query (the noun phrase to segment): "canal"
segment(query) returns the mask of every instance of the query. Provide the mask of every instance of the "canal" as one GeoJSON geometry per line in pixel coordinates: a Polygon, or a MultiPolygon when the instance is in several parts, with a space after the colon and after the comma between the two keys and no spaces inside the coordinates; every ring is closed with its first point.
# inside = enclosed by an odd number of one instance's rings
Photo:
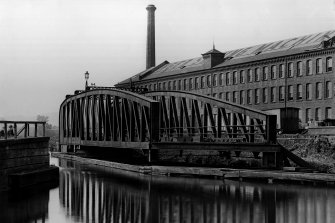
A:
{"type": "Polygon", "coordinates": [[[208,223],[216,222],[235,223],[260,223],[264,222],[273,223],[322,223],[335,222],[335,188],[319,187],[298,185],[268,184],[190,178],[140,175],[135,173],[109,169],[101,167],[84,165],[62,159],[52,158],[51,162],[60,167],[59,185],[51,187],[45,186],[32,188],[20,193],[0,193],[0,222],[53,222],[57,223],[68,222],[137,222],[141,223],[176,222],[191,223],[195,222],[208,223]]]}

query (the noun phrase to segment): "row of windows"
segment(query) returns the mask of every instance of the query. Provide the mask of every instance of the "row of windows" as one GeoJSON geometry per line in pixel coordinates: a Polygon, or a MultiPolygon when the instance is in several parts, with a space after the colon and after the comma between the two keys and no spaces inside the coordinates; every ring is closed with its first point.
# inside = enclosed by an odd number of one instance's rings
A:
{"type": "MultiPolygon", "coordinates": [[[[268,66],[265,66],[261,68],[258,67],[254,69],[242,70],[238,72],[236,71],[218,74],[204,76],[180,80],[177,80],[159,83],[157,88],[157,84],[151,84],[143,86],[151,90],[188,90],[197,89],[214,86],[215,87],[219,85],[223,86],[225,81],[225,85],[231,85],[255,82],[268,80],[269,78],[273,79],[277,79],[277,72],[278,70],[278,77],[280,78],[284,78],[285,68],[285,64],[280,64],[277,69],[277,65],[272,65],[270,68],[270,74],[268,66]]],[[[303,62],[301,61],[296,62],[295,71],[293,62],[289,62],[287,65],[287,77],[293,77],[295,72],[297,76],[302,76],[303,70],[303,62]]],[[[306,75],[312,75],[313,67],[312,60],[306,60],[306,75]]],[[[323,72],[322,65],[322,59],[318,58],[316,61],[316,74],[320,74],[323,72]]],[[[332,63],[333,65],[332,57],[326,57],[326,72],[332,71],[332,63]]]]}
{"type": "MultiPolygon", "coordinates": [[[[277,102],[275,101],[283,102],[285,99],[285,86],[280,86],[278,87],[269,87],[261,88],[229,92],[222,92],[218,94],[213,94],[213,97],[218,97],[222,99],[236,103],[245,104],[258,104],[262,101],[264,103],[268,103],[268,99],[271,102],[277,102]]],[[[304,95],[303,94],[303,89],[305,89],[304,94],[305,92],[305,100],[312,100],[313,90],[313,84],[306,84],[304,88],[302,84],[295,85],[287,85],[287,101],[293,101],[294,99],[299,100],[303,100],[304,95]]],[[[329,81],[325,83],[325,91],[323,91],[323,83],[319,82],[315,83],[315,99],[330,98],[332,97],[332,82],[329,81]]]]}
{"type": "MultiPolygon", "coordinates": [[[[305,113],[305,122],[308,123],[309,121],[313,121],[312,114],[312,109],[310,108],[306,108],[305,113]]],[[[314,119],[316,121],[322,121],[321,108],[315,108],[314,119]]],[[[325,108],[324,119],[331,119],[332,117],[332,109],[331,107],[327,107],[325,108]]]]}

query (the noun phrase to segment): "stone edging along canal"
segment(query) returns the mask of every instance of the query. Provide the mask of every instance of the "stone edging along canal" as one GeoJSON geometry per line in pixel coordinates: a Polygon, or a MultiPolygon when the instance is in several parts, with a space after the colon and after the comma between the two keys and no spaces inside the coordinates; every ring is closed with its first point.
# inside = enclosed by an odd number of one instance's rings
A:
{"type": "Polygon", "coordinates": [[[328,185],[335,185],[335,174],[318,173],[291,172],[276,170],[254,170],[242,169],[220,168],[198,167],[172,166],[148,166],[127,164],[108,161],[89,158],[58,152],[51,152],[52,157],[66,159],[86,164],[96,165],[106,167],[150,175],[165,175],[169,176],[171,175],[176,176],[185,175],[189,175],[197,177],[218,178],[227,179],[250,180],[267,180],[270,184],[275,181],[286,182],[298,182],[302,183],[306,182],[319,183],[325,183],[328,185]]]}

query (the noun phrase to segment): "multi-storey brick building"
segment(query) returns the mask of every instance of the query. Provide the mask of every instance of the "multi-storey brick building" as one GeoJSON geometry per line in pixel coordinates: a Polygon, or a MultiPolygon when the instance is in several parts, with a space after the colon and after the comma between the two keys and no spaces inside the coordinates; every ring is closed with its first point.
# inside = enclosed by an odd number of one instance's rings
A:
{"type": "Polygon", "coordinates": [[[303,126],[312,121],[320,121],[324,119],[330,119],[335,117],[335,101],[334,90],[335,78],[334,74],[335,38],[335,30],[254,46],[222,53],[214,48],[200,57],[172,63],[166,61],[156,66],[151,67],[140,73],[117,84],[116,87],[127,87],[131,86],[148,88],[150,90],[181,90],[192,91],[216,97],[232,102],[262,110],[276,110],[286,108],[299,108],[299,118],[303,126]]]}

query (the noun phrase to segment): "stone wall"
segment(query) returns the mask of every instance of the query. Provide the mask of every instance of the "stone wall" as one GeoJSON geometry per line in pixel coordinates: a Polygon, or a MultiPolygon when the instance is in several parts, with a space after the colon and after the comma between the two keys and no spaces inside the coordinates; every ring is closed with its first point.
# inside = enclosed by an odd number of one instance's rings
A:
{"type": "Polygon", "coordinates": [[[18,139],[0,140],[0,190],[8,190],[8,175],[13,174],[27,172],[47,168],[49,167],[49,137],[41,137],[37,138],[28,138],[18,139]]]}

